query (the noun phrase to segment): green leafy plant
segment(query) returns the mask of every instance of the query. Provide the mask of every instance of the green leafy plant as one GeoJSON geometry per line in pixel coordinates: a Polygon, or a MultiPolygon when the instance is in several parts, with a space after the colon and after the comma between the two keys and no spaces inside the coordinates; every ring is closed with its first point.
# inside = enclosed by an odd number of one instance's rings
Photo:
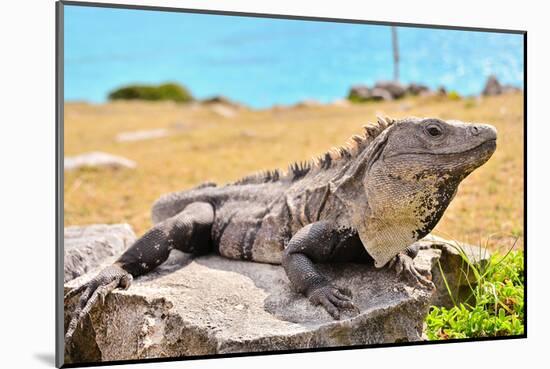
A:
{"type": "Polygon", "coordinates": [[[456,248],[465,260],[467,270],[463,270],[464,274],[471,273],[475,276],[475,283],[470,284],[471,296],[465,302],[457,304],[451,308],[433,306],[426,319],[428,340],[436,340],[458,338],[490,337],[523,334],[524,330],[524,251],[514,251],[510,250],[504,255],[493,254],[486,265],[480,267],[471,263],[462,249],[456,248]]]}
{"type": "Polygon", "coordinates": [[[185,102],[192,101],[193,97],[189,91],[184,87],[175,83],[166,83],[157,86],[149,85],[131,85],[119,88],[111,92],[108,96],[109,100],[143,100],[156,101],[167,100],[179,102],[185,102]]]}

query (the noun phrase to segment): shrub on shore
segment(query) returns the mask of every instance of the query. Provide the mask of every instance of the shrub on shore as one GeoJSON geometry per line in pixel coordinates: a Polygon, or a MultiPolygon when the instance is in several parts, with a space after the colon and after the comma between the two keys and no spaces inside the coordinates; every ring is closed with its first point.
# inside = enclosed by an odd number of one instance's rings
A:
{"type": "Polygon", "coordinates": [[[193,97],[189,91],[184,87],[175,83],[165,83],[157,86],[151,85],[130,85],[119,88],[111,92],[108,96],[109,100],[138,100],[161,101],[166,101],[166,100],[178,102],[186,102],[193,101],[193,97]]]}

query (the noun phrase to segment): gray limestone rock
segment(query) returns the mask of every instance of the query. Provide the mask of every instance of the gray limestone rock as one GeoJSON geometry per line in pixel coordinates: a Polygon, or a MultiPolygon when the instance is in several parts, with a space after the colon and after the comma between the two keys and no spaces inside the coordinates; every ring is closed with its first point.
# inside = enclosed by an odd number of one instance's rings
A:
{"type": "MultiPolygon", "coordinates": [[[[416,287],[406,280],[398,279],[393,271],[360,264],[327,264],[318,266],[336,285],[348,287],[353,293],[353,300],[360,311],[345,311],[340,321],[335,321],[321,306],[313,306],[305,297],[291,289],[290,284],[281,266],[228,259],[214,255],[193,258],[174,249],[168,260],[154,271],[135,280],[128,291],[116,290],[106,298],[104,304],[98,303],[83,321],[83,326],[76,331],[71,346],[66,348],[65,361],[73,363],[95,361],[137,359],[329,347],[413,341],[422,340],[423,323],[430,305],[447,303],[438,265],[440,259],[449,283],[458,283],[456,270],[459,256],[440,238],[430,236],[420,242],[423,246],[415,260],[415,265],[426,273],[432,272],[437,291],[416,287]]],[[[92,226],[80,235],[98,245],[103,245],[97,240],[102,228],[108,235],[114,232],[107,226],[92,226]]],[[[82,283],[95,275],[97,270],[66,283],[65,291],[82,283]]],[[[66,303],[65,320],[66,326],[79,297],[75,297],[66,303]]],[[[75,227],[69,227],[65,234],[74,242],[78,239],[75,227]]],[[[108,265],[114,258],[106,258],[102,266],[108,265]]]]}
{"type": "MultiPolygon", "coordinates": [[[[393,271],[375,269],[366,265],[352,264],[321,265],[322,269],[336,284],[350,288],[354,295],[354,301],[359,311],[346,311],[340,321],[335,321],[321,306],[312,306],[304,296],[292,290],[282,267],[272,265],[226,259],[213,255],[191,259],[185,254],[173,250],[169,260],[152,273],[136,279],[128,291],[115,291],[106,298],[104,305],[95,306],[89,316],[84,319],[83,327],[75,332],[72,346],[66,349],[66,362],[81,362],[103,360],[117,360],[296,349],[412,341],[421,340],[423,321],[428,311],[433,291],[414,287],[407,281],[398,279],[393,271]]],[[[430,268],[439,254],[438,250],[421,250],[424,268],[430,268]]],[[[78,299],[74,297],[68,304],[64,315],[66,325],[78,299]]],[[[92,277],[91,273],[66,284],[66,291],[92,277]]]]}
{"type": "Polygon", "coordinates": [[[89,226],[72,226],[64,228],[64,281],[66,282],[95,269],[108,258],[119,255],[129,246],[135,241],[136,237],[130,225],[126,224],[118,224],[112,225],[98,224],[89,226]]]}

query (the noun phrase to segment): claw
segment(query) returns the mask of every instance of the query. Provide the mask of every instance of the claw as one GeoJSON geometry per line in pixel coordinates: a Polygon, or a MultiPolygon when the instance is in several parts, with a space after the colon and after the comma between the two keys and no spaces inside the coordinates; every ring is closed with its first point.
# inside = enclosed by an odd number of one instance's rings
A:
{"type": "MultiPolygon", "coordinates": [[[[404,263],[401,259],[397,261],[396,262],[395,268],[397,275],[401,275],[405,269],[404,267],[404,263]]],[[[398,258],[400,258],[399,255],[398,258]]]]}
{"type": "Polygon", "coordinates": [[[76,287],[72,289],[66,294],[64,296],[64,301],[65,301],[80,293],[80,292],[86,288],[86,284],[83,284],[82,286],[76,287]]]}
{"type": "Polygon", "coordinates": [[[350,309],[356,311],[360,310],[355,306],[351,300],[352,294],[350,290],[346,288],[339,288],[329,285],[327,285],[314,290],[309,296],[310,301],[315,305],[322,305],[325,310],[336,320],[340,320],[340,309],[350,309]]]}
{"type": "Polygon", "coordinates": [[[351,299],[353,296],[353,295],[350,289],[346,287],[341,287],[336,289],[337,291],[342,293],[351,299]]]}
{"type": "Polygon", "coordinates": [[[114,265],[104,269],[91,280],[76,288],[68,292],[64,297],[65,301],[84,290],[71,317],[65,337],[66,343],[69,344],[77,327],[83,328],[83,318],[90,312],[97,301],[99,297],[104,305],[106,296],[113,290],[118,287],[122,279],[124,279],[124,287],[128,288],[132,280],[131,275],[118,266],[114,265]]]}
{"type": "Polygon", "coordinates": [[[393,261],[392,267],[394,264],[397,275],[402,276],[404,272],[408,278],[414,280],[418,286],[425,286],[432,289],[436,286],[427,277],[423,275],[417,270],[411,257],[407,255],[403,254],[398,254],[393,261]]]}

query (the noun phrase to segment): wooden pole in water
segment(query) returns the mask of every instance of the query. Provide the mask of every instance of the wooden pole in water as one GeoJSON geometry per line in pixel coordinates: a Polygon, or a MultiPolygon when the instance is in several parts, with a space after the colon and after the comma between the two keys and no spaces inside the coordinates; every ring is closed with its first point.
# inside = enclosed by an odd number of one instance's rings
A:
{"type": "Polygon", "coordinates": [[[393,56],[394,64],[394,81],[398,82],[399,78],[399,54],[398,45],[397,28],[394,26],[391,27],[392,35],[393,56]]]}

